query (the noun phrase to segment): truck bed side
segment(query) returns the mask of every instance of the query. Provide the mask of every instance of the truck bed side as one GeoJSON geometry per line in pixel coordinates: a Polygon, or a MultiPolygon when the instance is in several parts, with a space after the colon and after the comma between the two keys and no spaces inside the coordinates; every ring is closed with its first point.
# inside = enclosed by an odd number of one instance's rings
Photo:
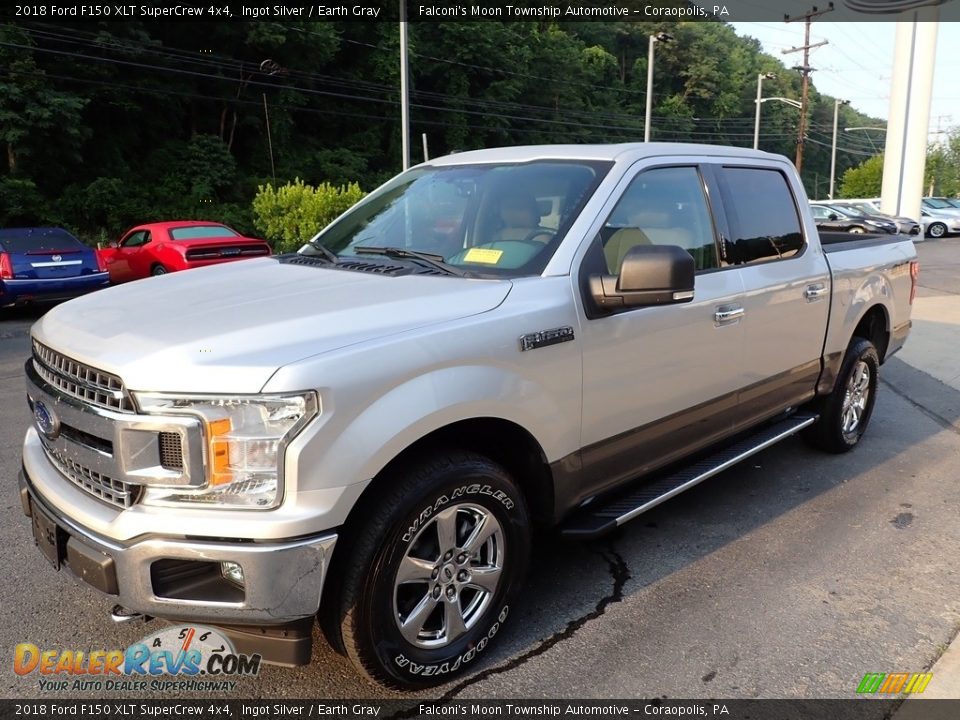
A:
{"type": "Polygon", "coordinates": [[[833,277],[833,290],[824,350],[824,370],[817,390],[822,394],[831,390],[845,350],[854,334],[868,334],[876,345],[882,362],[902,346],[910,329],[911,262],[917,258],[912,240],[902,235],[863,235],[852,237],[848,233],[820,233],[822,245],[833,277]]]}

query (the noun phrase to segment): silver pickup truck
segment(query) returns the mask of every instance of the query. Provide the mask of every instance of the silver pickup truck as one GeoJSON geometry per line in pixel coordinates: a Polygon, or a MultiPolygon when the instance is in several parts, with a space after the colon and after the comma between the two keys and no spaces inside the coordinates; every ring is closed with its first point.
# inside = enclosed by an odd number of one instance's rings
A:
{"type": "Polygon", "coordinates": [[[32,329],[33,357],[26,362],[27,393],[34,420],[24,439],[20,494],[36,543],[49,561],[113,598],[116,620],[141,615],[208,624],[268,661],[292,665],[309,661],[313,624],[370,679],[396,688],[435,685],[472,666],[508,621],[527,568],[533,528],[550,527],[571,536],[595,537],[798,431],[819,449],[841,453],[858,445],[875,404],[879,368],[906,340],[918,270],[913,242],[902,236],[819,237],[794,167],[782,156],[734,148],[683,144],[511,147],[452,155],[415,167],[371,193],[294,254],[184,272],[109,289],[53,308],[32,329]]]}

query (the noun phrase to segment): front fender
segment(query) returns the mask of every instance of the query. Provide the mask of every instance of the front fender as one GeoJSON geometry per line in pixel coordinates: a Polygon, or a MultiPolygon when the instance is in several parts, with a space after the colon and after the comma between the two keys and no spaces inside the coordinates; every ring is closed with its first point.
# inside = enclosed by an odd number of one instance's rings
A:
{"type": "Polygon", "coordinates": [[[407,380],[382,393],[352,418],[338,432],[334,429],[341,424],[337,408],[294,442],[288,450],[288,477],[297,477],[297,488],[309,490],[364,481],[374,477],[404,450],[432,432],[460,421],[481,418],[491,418],[509,421],[527,430],[543,449],[548,458],[560,456],[577,443],[579,411],[566,423],[556,420],[570,415],[570,408],[564,408],[564,398],[547,393],[539,382],[516,372],[508,372],[502,367],[474,365],[439,368],[407,380]]]}

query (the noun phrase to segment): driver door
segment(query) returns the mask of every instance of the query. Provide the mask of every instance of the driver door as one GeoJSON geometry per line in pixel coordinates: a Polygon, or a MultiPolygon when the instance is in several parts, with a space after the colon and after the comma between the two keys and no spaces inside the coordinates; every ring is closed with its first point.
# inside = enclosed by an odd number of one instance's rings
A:
{"type": "Polygon", "coordinates": [[[717,234],[699,166],[687,164],[641,168],[620,183],[621,195],[606,208],[607,217],[582,261],[580,283],[586,315],[582,325],[583,343],[582,498],[667,464],[730,433],[744,376],[742,365],[744,329],[739,317],[744,295],[740,273],[719,268],[717,234]],[[594,311],[584,278],[595,272],[618,274],[623,255],[635,244],[680,245],[696,259],[695,298],[686,303],[624,309],[607,315],[594,311]]]}
{"type": "Polygon", "coordinates": [[[120,242],[118,247],[113,255],[112,261],[108,258],[108,269],[111,281],[115,283],[128,281],[138,278],[134,273],[134,265],[143,245],[148,242],[149,230],[134,230],[126,235],[120,242]]]}

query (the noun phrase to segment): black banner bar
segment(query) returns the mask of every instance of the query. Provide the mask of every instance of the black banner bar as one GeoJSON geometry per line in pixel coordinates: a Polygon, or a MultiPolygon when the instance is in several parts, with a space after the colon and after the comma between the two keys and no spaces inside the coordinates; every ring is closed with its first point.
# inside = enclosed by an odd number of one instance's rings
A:
{"type": "Polygon", "coordinates": [[[174,699],[162,701],[129,699],[119,700],[50,700],[0,700],[0,718],[94,718],[98,720],[140,720],[146,718],[190,718],[194,720],[275,720],[279,718],[330,720],[425,718],[439,720],[554,718],[577,720],[700,718],[734,720],[884,720],[893,716],[895,720],[953,720],[960,716],[960,700],[886,699],[859,698],[842,700],[704,700],[700,699],[600,700],[462,700],[437,701],[413,699],[405,700],[276,700],[174,699]]]}
{"type": "MultiPolygon", "coordinates": [[[[571,2],[555,2],[535,0],[406,0],[409,22],[465,22],[488,21],[511,22],[599,22],[612,21],[645,22],[701,21],[781,21],[797,6],[782,0],[582,0],[571,2]]],[[[4,3],[0,10],[0,21],[22,20],[37,21],[75,20],[97,22],[140,21],[272,21],[327,22],[332,21],[395,22],[399,20],[400,0],[349,0],[345,2],[292,0],[286,2],[218,0],[153,0],[146,2],[73,2],[4,3]]],[[[828,22],[919,20],[960,20],[960,2],[956,0],[837,0],[823,19],[828,22]]]]}

